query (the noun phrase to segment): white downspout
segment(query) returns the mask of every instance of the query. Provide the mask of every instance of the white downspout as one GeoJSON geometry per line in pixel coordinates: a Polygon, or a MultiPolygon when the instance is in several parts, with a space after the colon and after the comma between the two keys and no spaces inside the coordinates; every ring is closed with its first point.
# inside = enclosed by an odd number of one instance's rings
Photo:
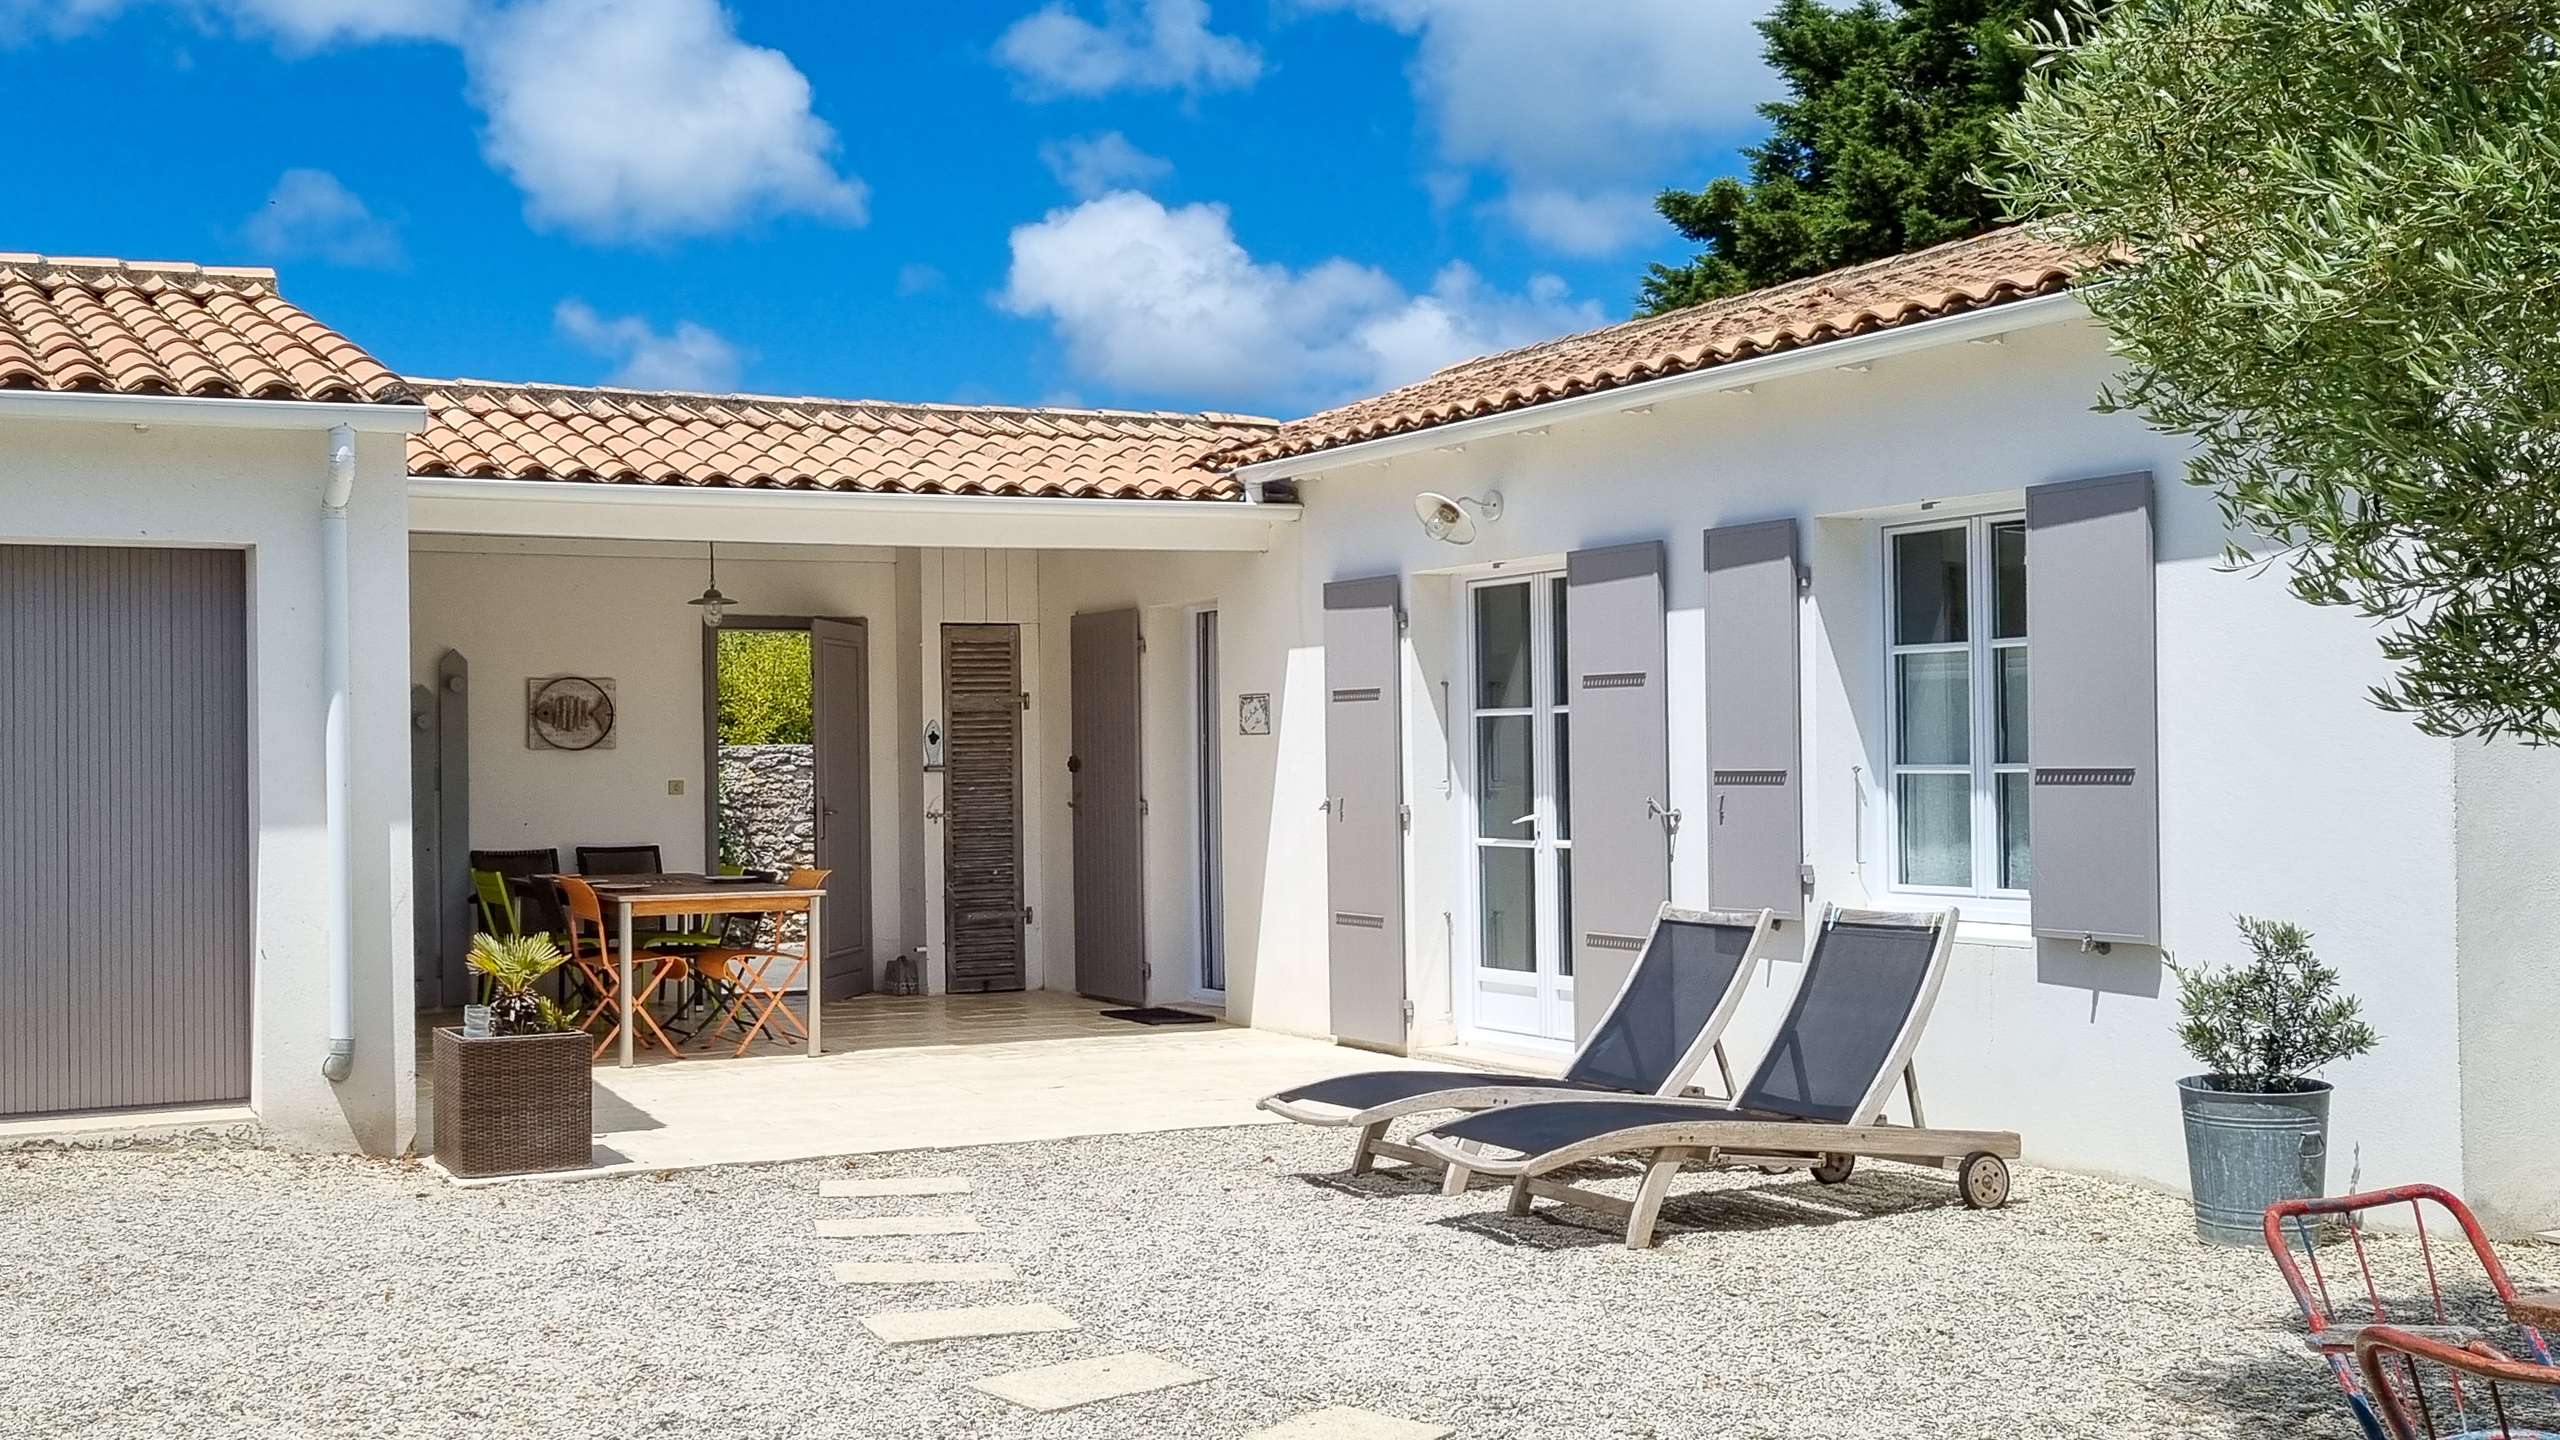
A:
{"type": "Polygon", "coordinates": [[[341,423],[329,430],[328,473],[321,509],[322,571],[322,676],[326,707],[324,738],[326,920],[329,970],[329,1038],[321,1072],[332,1082],[344,1081],[352,1072],[354,1052],[354,977],[349,674],[350,670],[349,573],[346,524],[355,476],[354,431],[341,423]]]}

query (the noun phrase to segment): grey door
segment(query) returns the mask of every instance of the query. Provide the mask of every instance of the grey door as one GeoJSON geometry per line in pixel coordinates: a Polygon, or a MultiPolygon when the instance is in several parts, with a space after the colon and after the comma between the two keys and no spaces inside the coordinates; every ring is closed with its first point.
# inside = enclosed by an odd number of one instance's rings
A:
{"type": "Polygon", "coordinates": [[[238,1101],[249,1095],[252,973],[252,832],[248,779],[247,624],[244,556],[238,551],[0,545],[0,918],[0,1003],[8,1012],[6,1041],[0,1041],[0,1115],[238,1101]]]}
{"type": "Polygon", "coordinates": [[[2027,699],[2031,771],[2032,927],[2036,934],[2064,939],[2155,944],[2160,940],[2154,557],[2151,475],[2143,473],[2029,488],[2026,494],[2027,604],[2033,656],[2027,699]]]}
{"type": "Polygon", "coordinates": [[[1012,625],[948,624],[942,627],[946,716],[943,814],[945,878],[947,986],[952,992],[1013,991],[1025,988],[1020,779],[1022,695],[1018,628],[1012,625]]]}
{"type": "Polygon", "coordinates": [[[1765,907],[1781,918],[1800,918],[1803,911],[1803,848],[1799,764],[1799,673],[1797,529],[1792,519],[1713,529],[1705,535],[1707,752],[1710,774],[1707,850],[1710,906],[1745,910],[1765,907]]]}
{"type": "Polygon", "coordinates": [[[823,995],[842,998],[871,990],[867,652],[867,632],[859,622],[815,618],[810,625],[813,690],[814,778],[817,865],[832,870],[821,920],[824,949],[821,964],[823,995]]]}
{"type": "Polygon", "coordinates": [[[1568,785],[1575,1035],[1587,1035],[1612,1002],[1642,947],[1659,907],[1669,898],[1671,819],[1668,812],[1668,753],[1663,606],[1664,547],[1659,541],[1575,552],[1568,557],[1562,670],[1568,687],[1569,715],[1558,719],[1568,785]]]}
{"type": "Polygon", "coordinates": [[[1068,761],[1073,843],[1076,990],[1085,995],[1135,1004],[1144,1002],[1147,983],[1142,882],[1144,801],[1141,794],[1140,611],[1128,609],[1075,615],[1071,622],[1071,751],[1068,761]]]}
{"type": "Polygon", "coordinates": [[[1406,1044],[1400,720],[1398,581],[1389,576],[1327,584],[1324,591],[1327,781],[1328,932],[1332,1031],[1343,1042],[1400,1050],[1406,1044]]]}

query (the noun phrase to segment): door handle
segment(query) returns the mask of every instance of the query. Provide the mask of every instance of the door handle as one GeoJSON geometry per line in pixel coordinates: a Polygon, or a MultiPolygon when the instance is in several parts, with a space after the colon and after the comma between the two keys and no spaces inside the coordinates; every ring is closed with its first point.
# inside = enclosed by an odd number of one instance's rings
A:
{"type": "Polygon", "coordinates": [[[1667,834],[1677,834],[1681,821],[1681,811],[1675,808],[1667,808],[1651,797],[1647,797],[1645,804],[1648,819],[1658,819],[1663,825],[1667,834]]]}

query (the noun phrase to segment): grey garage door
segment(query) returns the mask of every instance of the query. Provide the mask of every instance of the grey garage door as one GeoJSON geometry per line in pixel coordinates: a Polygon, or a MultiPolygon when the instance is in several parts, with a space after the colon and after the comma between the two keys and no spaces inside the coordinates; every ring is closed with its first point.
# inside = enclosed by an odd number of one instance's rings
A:
{"type": "Polygon", "coordinates": [[[8,1030],[0,1040],[0,1115],[244,1100],[250,1091],[251,829],[247,781],[246,606],[244,557],[236,551],[0,545],[0,996],[8,1030]]]}

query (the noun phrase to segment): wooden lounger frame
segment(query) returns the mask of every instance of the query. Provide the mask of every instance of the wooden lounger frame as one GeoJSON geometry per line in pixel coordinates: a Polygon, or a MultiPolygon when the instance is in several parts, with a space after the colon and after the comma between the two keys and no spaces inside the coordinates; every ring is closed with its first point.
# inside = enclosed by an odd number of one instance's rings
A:
{"type": "MultiPolygon", "coordinates": [[[[1533,1086],[1468,1086],[1459,1082],[1452,1087],[1355,1111],[1268,1096],[1257,1107],[1301,1124],[1357,1130],[1349,1174],[1370,1174],[1382,1157],[1443,1175],[1444,1193],[1461,1193],[1471,1176],[1469,1163],[1386,1138],[1392,1121],[1417,1114],[1456,1110],[1470,1112],[1512,1104],[1545,1101],[1626,1099],[1637,1093],[1533,1086]]],[[[1771,911],[1693,910],[1665,904],[1658,910],[1639,955],[1649,954],[1660,927],[1666,922],[1750,927],[1752,932],[1725,993],[1691,1045],[1650,1098],[1676,1097],[1693,1092],[1689,1080],[1711,1054],[1716,1062],[1727,1099],[1736,1096],[1736,1082],[1720,1038],[1746,995],[1764,944],[1778,924],[1771,911]]],[[[1590,1035],[1600,1035],[1624,1002],[1641,966],[1631,966],[1590,1035]]]]}
{"type": "MultiPolygon", "coordinates": [[[[1845,1179],[1854,1157],[1930,1165],[1955,1170],[1967,1205],[1994,1209],[2009,1197],[2008,1162],[2020,1157],[2020,1139],[2015,1132],[1927,1128],[1912,1056],[1942,984],[1954,945],[1959,913],[1866,911],[1827,907],[1820,927],[1842,921],[1871,925],[1934,926],[1938,930],[1921,986],[1890,1051],[1852,1114],[1877,1117],[1866,1125],[1718,1115],[1710,1106],[1699,1120],[1633,1127],[1535,1155],[1495,1158],[1459,1140],[1424,1134],[1419,1146],[1443,1162],[1512,1181],[1507,1213],[1524,1217],[1540,1195],[1624,1218],[1628,1248],[1649,1248],[1673,1177],[1690,1163],[1713,1168],[1807,1169],[1828,1180],[1845,1179]],[[1633,1153],[1646,1156],[1646,1172],[1632,1201],[1546,1177],[1554,1171],[1600,1157],[1633,1153]],[[1884,1120],[1884,1107],[1898,1081],[1905,1091],[1913,1124],[1899,1127],[1884,1120]]],[[[1610,1098],[1577,1093],[1575,1099],[1610,1098]]]]}

